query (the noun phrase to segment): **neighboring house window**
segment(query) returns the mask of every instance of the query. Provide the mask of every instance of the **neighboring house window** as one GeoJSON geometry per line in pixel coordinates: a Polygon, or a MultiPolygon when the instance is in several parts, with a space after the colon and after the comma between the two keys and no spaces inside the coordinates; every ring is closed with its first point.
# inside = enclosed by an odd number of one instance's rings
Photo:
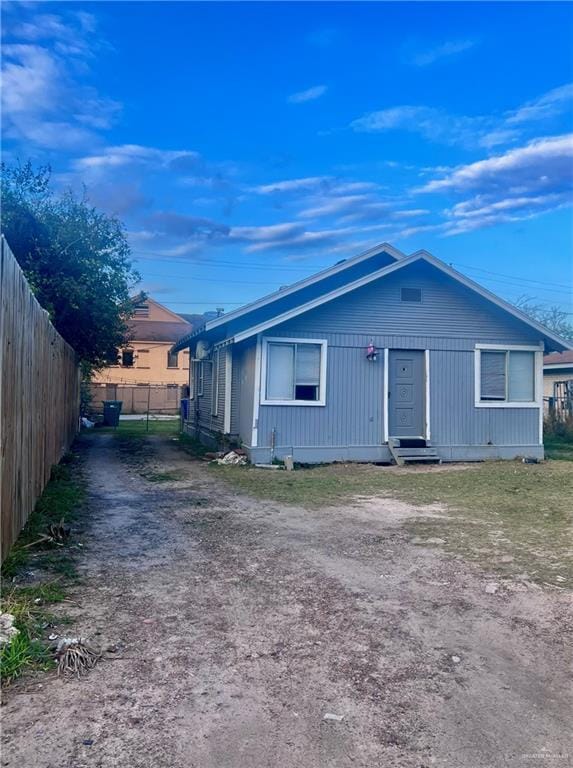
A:
{"type": "Polygon", "coordinates": [[[534,348],[521,347],[505,348],[492,345],[476,348],[476,405],[489,406],[504,405],[527,406],[537,405],[537,387],[536,383],[537,361],[536,355],[541,356],[540,352],[534,348]]]}
{"type": "Polygon", "coordinates": [[[203,396],[204,384],[204,365],[203,361],[199,361],[197,365],[198,365],[198,377],[197,396],[203,396]]]}
{"type": "Polygon", "coordinates": [[[121,355],[121,363],[122,367],[134,367],[134,349],[123,349],[121,355]]]}
{"type": "Polygon", "coordinates": [[[167,353],[167,367],[170,368],[177,368],[178,366],[178,353],[169,351],[167,353]]]}
{"type": "Polygon", "coordinates": [[[326,373],[326,340],[276,339],[263,339],[262,375],[262,402],[269,404],[325,405],[326,373]]]}
{"type": "Polygon", "coordinates": [[[214,417],[218,415],[219,384],[219,349],[213,353],[212,370],[212,390],[211,413],[214,417]]]}

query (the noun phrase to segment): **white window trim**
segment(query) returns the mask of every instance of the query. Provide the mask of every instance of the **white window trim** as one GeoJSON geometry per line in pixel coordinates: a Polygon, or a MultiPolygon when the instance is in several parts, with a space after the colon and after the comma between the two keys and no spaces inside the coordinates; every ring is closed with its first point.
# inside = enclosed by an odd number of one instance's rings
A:
{"type": "Polygon", "coordinates": [[[262,340],[262,349],[260,369],[261,373],[260,402],[261,405],[290,406],[326,406],[327,339],[292,338],[294,337],[264,337],[262,340]],[[319,399],[315,401],[301,400],[270,400],[266,399],[268,346],[271,343],[300,344],[312,344],[321,346],[321,355],[319,389],[319,399]]]}
{"type": "Polygon", "coordinates": [[[231,419],[232,397],[232,376],[233,350],[232,346],[227,346],[225,350],[225,379],[224,402],[224,434],[230,434],[231,430],[231,419]]]}
{"type": "Polygon", "coordinates": [[[211,415],[217,417],[218,413],[219,387],[219,371],[220,361],[219,350],[216,350],[213,354],[212,365],[211,369],[212,373],[212,387],[211,410],[211,415]]]}
{"type": "Polygon", "coordinates": [[[543,347],[527,345],[495,344],[476,344],[474,351],[474,395],[476,408],[543,408],[543,384],[542,380],[543,362],[543,347]],[[534,364],[534,393],[535,399],[531,401],[481,401],[481,350],[490,351],[527,351],[535,353],[534,364]]]}
{"type": "Polygon", "coordinates": [[[193,400],[195,396],[194,388],[195,390],[195,361],[190,358],[189,373],[189,399],[193,400]]]}
{"type": "Polygon", "coordinates": [[[198,363],[197,380],[198,378],[197,385],[197,396],[204,396],[204,361],[200,360],[198,363]]]}

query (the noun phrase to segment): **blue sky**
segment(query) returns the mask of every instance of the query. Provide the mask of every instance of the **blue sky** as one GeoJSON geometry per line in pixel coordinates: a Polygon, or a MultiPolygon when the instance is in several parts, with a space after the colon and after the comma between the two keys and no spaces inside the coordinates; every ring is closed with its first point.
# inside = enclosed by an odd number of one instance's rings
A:
{"type": "Polygon", "coordinates": [[[94,204],[123,218],[146,291],[176,311],[193,312],[234,307],[385,240],[408,253],[423,247],[511,301],[525,294],[573,312],[573,196],[573,6],[567,3],[353,3],[29,2],[3,4],[3,151],[5,160],[28,159],[52,165],[56,185],[86,191],[94,204]]]}

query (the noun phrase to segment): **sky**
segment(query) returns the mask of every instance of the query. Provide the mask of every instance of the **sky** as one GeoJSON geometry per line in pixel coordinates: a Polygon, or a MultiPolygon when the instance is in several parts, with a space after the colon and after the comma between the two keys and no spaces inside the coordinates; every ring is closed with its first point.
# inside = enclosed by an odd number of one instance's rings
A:
{"type": "Polygon", "coordinates": [[[54,187],[85,190],[91,203],[123,220],[144,291],[176,312],[194,313],[223,308],[227,311],[385,241],[408,253],[424,248],[511,302],[525,295],[573,314],[573,5],[568,3],[298,2],[102,2],[10,2],[2,4],[3,74],[2,105],[3,158],[10,163],[28,160],[52,166],[54,187]]]}

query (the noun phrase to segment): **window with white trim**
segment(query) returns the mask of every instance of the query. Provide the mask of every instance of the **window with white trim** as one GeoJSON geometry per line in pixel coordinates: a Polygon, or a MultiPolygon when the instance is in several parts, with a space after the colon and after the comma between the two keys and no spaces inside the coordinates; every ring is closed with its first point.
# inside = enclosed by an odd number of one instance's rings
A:
{"type": "Polygon", "coordinates": [[[197,396],[203,396],[204,392],[204,362],[199,360],[198,364],[197,379],[198,379],[197,390],[197,396]]]}
{"type": "Polygon", "coordinates": [[[519,405],[536,404],[536,351],[525,349],[482,348],[475,351],[479,356],[479,377],[475,376],[479,389],[476,395],[476,403],[493,405],[498,404],[514,404],[519,405]]]}
{"type": "Polygon", "coordinates": [[[321,340],[271,339],[263,339],[263,362],[262,402],[269,404],[325,405],[326,351],[326,342],[321,340]]]}
{"type": "Polygon", "coordinates": [[[189,398],[194,400],[195,391],[194,393],[195,385],[195,368],[196,362],[192,359],[190,359],[189,370],[189,398]]]}

